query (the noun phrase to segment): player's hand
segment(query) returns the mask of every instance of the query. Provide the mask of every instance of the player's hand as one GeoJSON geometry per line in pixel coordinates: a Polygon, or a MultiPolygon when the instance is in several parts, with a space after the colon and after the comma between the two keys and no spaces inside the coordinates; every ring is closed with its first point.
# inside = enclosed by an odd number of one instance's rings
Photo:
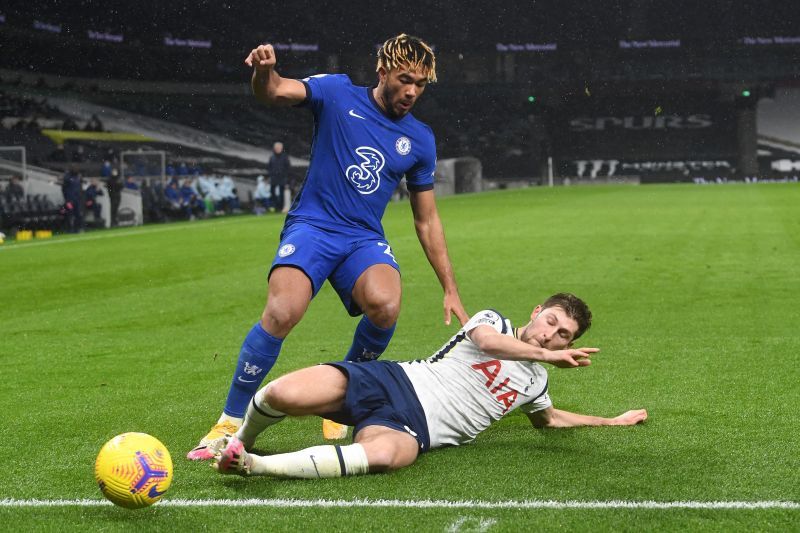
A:
{"type": "Polygon", "coordinates": [[[466,324],[469,319],[469,316],[461,303],[458,293],[445,293],[443,304],[444,308],[444,321],[446,325],[450,325],[451,321],[451,315],[454,313],[462,326],[466,324]]]}
{"type": "Polygon", "coordinates": [[[638,424],[643,422],[647,419],[648,415],[646,409],[640,409],[636,410],[630,410],[612,419],[616,425],[633,425],[638,424]]]}
{"type": "Polygon", "coordinates": [[[582,348],[578,349],[571,349],[551,351],[546,354],[544,361],[560,368],[574,368],[584,366],[589,366],[591,362],[590,358],[592,354],[599,352],[600,348],[582,348]]]}
{"type": "Polygon", "coordinates": [[[245,64],[250,67],[254,67],[258,71],[267,71],[273,69],[276,63],[276,58],[273,46],[269,44],[261,45],[251,51],[244,61],[245,64]]]}

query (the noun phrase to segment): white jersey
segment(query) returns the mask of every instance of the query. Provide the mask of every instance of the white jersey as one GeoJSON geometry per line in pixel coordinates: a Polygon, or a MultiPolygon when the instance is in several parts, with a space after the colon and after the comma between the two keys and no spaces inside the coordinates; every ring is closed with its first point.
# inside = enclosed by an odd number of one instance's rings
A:
{"type": "Polygon", "coordinates": [[[494,310],[483,310],[475,315],[436,353],[428,359],[398,363],[410,379],[425,413],[432,448],[469,442],[492,423],[518,407],[525,413],[532,413],[550,407],[552,403],[548,394],[548,380],[546,370],[536,362],[502,360],[482,352],[467,334],[477,326],[488,325],[505,335],[514,336],[510,322],[494,310]]]}

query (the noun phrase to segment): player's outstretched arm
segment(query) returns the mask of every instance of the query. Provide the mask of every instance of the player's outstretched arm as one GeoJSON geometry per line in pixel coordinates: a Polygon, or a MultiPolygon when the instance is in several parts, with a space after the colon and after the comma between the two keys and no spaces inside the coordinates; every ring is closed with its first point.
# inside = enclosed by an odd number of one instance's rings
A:
{"type": "Polygon", "coordinates": [[[553,351],[541,347],[497,332],[494,328],[484,325],[479,325],[468,332],[470,338],[482,352],[502,360],[527,361],[533,361],[551,364],[560,368],[573,368],[591,365],[590,357],[601,350],[598,348],[571,348],[553,351]]]}
{"type": "Polygon", "coordinates": [[[290,106],[303,102],[306,97],[306,89],[303,83],[297,80],[281,77],[274,68],[276,63],[276,55],[272,45],[266,44],[253,49],[243,62],[247,65],[254,68],[251,84],[253,92],[257,100],[268,105],[290,106]]]}
{"type": "Polygon", "coordinates": [[[547,408],[527,415],[532,424],[536,428],[564,428],[584,426],[598,426],[621,425],[627,426],[642,423],[647,419],[647,411],[643,409],[631,410],[612,418],[608,418],[574,413],[552,407],[547,408]]]}
{"type": "Polygon", "coordinates": [[[410,199],[417,236],[426,255],[437,276],[444,291],[444,298],[443,303],[445,324],[449,325],[451,321],[451,315],[454,313],[462,326],[469,320],[469,316],[463,306],[460,299],[453,269],[448,253],[443,227],[436,207],[433,190],[410,192],[410,199]]]}

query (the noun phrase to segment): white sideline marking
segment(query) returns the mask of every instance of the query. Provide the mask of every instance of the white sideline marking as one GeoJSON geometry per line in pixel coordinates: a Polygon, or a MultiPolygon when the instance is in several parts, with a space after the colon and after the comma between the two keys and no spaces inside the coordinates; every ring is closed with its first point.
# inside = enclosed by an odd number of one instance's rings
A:
{"type": "MultiPolygon", "coordinates": [[[[167,499],[155,504],[159,507],[273,507],[296,508],[350,508],[354,507],[377,508],[434,508],[445,509],[456,508],[479,509],[704,509],[719,510],[723,509],[744,510],[775,509],[800,509],[800,502],[788,501],[629,501],[620,500],[600,501],[587,501],[569,500],[565,501],[537,500],[491,502],[482,501],[415,500],[370,500],[366,499],[344,500],[248,499],[167,499]]],[[[23,507],[99,507],[112,505],[109,501],[96,499],[51,500],[0,498],[0,508],[23,507]]]]}
{"type": "Polygon", "coordinates": [[[0,252],[5,250],[24,249],[41,246],[61,244],[78,243],[96,240],[143,235],[172,231],[196,229],[204,229],[208,230],[212,225],[226,225],[243,222],[248,220],[252,221],[252,217],[242,216],[238,216],[232,219],[208,221],[200,221],[202,224],[169,224],[156,227],[151,226],[142,228],[120,229],[113,231],[107,231],[99,230],[90,234],[81,234],[70,237],[42,240],[36,240],[32,242],[27,242],[23,244],[18,243],[6,246],[0,246],[0,252]]]}

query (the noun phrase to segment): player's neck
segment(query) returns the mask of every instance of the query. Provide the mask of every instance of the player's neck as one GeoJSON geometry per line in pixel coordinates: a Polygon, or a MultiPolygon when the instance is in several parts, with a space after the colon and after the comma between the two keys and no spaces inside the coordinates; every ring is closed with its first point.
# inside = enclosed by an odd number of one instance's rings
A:
{"type": "Polygon", "coordinates": [[[528,342],[529,338],[526,336],[528,329],[532,323],[530,322],[523,327],[515,328],[514,333],[515,338],[523,342],[528,342]]]}
{"type": "Polygon", "coordinates": [[[385,92],[380,84],[377,85],[369,90],[370,98],[375,105],[376,105],[383,115],[393,121],[398,121],[404,117],[395,116],[390,110],[389,104],[384,95],[385,92]]]}
{"type": "Polygon", "coordinates": [[[382,86],[378,85],[372,88],[371,87],[372,98],[375,103],[385,115],[387,112],[387,107],[386,103],[383,98],[382,93],[381,87],[382,86]]]}

